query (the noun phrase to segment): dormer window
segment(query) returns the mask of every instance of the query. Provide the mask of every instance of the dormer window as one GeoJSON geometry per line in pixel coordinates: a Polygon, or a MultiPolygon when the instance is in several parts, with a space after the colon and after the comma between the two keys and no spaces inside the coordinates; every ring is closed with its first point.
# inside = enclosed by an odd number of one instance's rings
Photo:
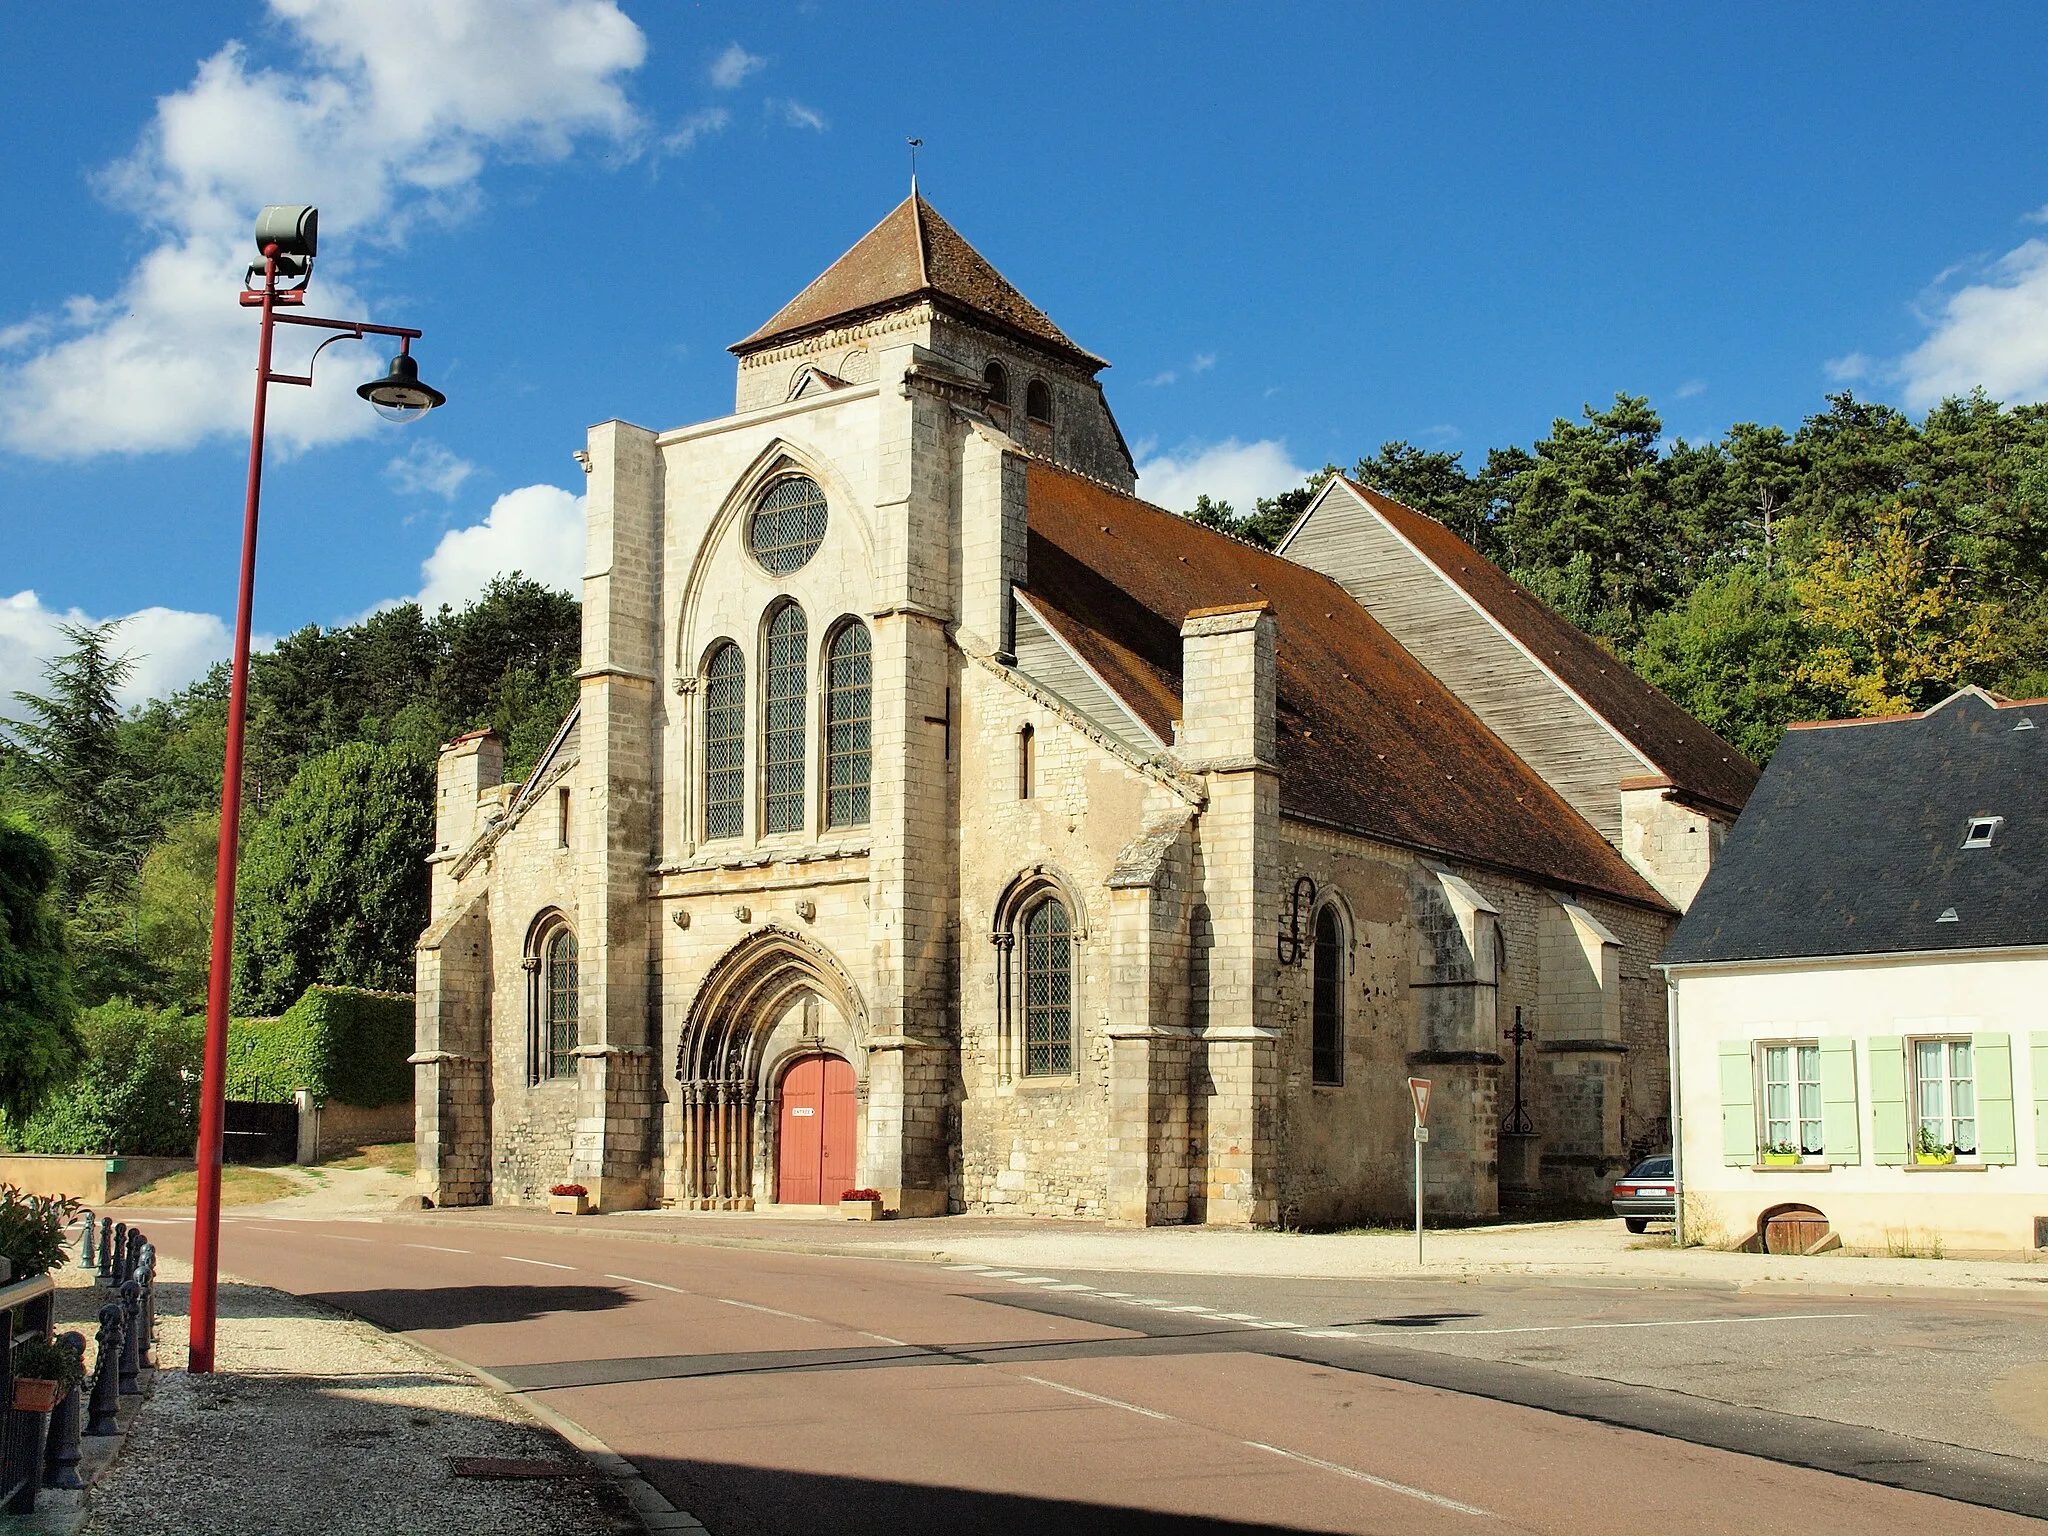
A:
{"type": "Polygon", "coordinates": [[[1028,384],[1026,398],[1026,412],[1031,421],[1042,424],[1050,425],[1052,421],[1052,399],[1049,387],[1044,381],[1034,379],[1028,384]]]}
{"type": "Polygon", "coordinates": [[[1965,849],[1991,847],[1998,831],[2002,826],[2004,818],[1997,816],[1973,817],[1967,825],[1966,835],[1961,846],[1965,849]]]}
{"type": "Polygon", "coordinates": [[[1010,389],[1007,372],[999,361],[990,360],[984,370],[984,382],[990,404],[1007,407],[1011,404],[1010,389]]]}

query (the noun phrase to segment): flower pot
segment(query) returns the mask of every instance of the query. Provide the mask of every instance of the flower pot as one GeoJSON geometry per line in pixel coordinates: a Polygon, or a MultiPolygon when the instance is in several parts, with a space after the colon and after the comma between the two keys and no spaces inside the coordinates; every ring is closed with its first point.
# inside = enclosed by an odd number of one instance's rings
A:
{"type": "Polygon", "coordinates": [[[1769,1166],[1797,1166],[1801,1160],[1801,1153],[1766,1152],[1763,1157],[1764,1163],[1769,1166]]]}
{"type": "Polygon", "coordinates": [[[548,1198],[551,1213],[574,1216],[581,1216],[589,1214],[591,1209],[587,1195],[552,1195],[548,1198]]]}
{"type": "Polygon", "coordinates": [[[17,1412],[46,1413],[53,1411],[64,1394],[62,1386],[58,1381],[30,1378],[15,1378],[14,1383],[13,1407],[17,1412]]]}
{"type": "Polygon", "coordinates": [[[1945,1166],[1954,1164],[1957,1156],[1952,1148],[1936,1152],[1916,1151],[1915,1158],[1917,1164],[1923,1166],[1945,1166]]]}
{"type": "Polygon", "coordinates": [[[883,1219],[885,1215],[883,1201],[877,1200],[840,1200],[839,1211],[844,1219],[859,1221],[874,1221],[883,1219]]]}

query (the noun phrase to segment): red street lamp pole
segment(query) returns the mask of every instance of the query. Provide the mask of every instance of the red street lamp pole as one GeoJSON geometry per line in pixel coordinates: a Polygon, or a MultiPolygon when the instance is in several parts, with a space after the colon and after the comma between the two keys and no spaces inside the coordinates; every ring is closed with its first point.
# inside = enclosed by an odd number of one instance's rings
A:
{"type": "Polygon", "coordinates": [[[445,401],[441,393],[419,382],[408,345],[421,331],[275,312],[280,305],[302,305],[317,243],[317,210],[304,207],[266,207],[257,224],[257,242],[263,256],[261,289],[244,288],[239,302],[261,310],[258,358],[227,731],[197,1149],[197,1203],[190,1313],[189,1371],[210,1374],[214,1363],[226,1050],[255,561],[268,386],[277,382],[311,387],[312,364],[305,375],[277,374],[271,368],[274,326],[282,322],[335,331],[314,354],[336,340],[376,334],[400,338],[401,349],[386,378],[361,386],[358,392],[389,419],[412,420],[445,401]],[[301,279],[295,287],[278,288],[279,277],[301,279]]]}

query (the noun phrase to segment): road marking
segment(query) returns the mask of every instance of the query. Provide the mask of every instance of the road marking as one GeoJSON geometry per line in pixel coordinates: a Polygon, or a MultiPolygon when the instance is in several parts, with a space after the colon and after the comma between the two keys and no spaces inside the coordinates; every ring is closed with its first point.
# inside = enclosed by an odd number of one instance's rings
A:
{"type": "Polygon", "coordinates": [[[402,1246],[432,1251],[460,1254],[466,1254],[471,1251],[463,1249],[416,1243],[407,1243],[402,1246]]]}
{"type": "Polygon", "coordinates": [[[1013,1275],[1003,1277],[1010,1283],[1022,1285],[1051,1285],[1057,1283],[1056,1277],[1045,1276],[1013,1275]]]}
{"type": "Polygon", "coordinates": [[[861,1332],[865,1336],[885,1344],[898,1347],[910,1347],[906,1341],[867,1331],[855,1330],[861,1332]]]}
{"type": "Polygon", "coordinates": [[[1025,1272],[997,1269],[984,1269],[983,1272],[987,1278],[1011,1278],[1022,1274],[1025,1272]]]}
{"type": "Polygon", "coordinates": [[[991,1267],[981,1264],[957,1264],[945,1266],[948,1270],[970,1272],[986,1272],[991,1267]]]}
{"type": "Polygon", "coordinates": [[[1292,1460],[1317,1467],[1382,1489],[1418,1499],[1455,1512],[1486,1518],[1499,1518],[1493,1512],[1414,1487],[1301,1453],[1284,1449],[1265,1443],[1246,1440],[1242,1444],[1292,1460]]]}
{"type": "Polygon", "coordinates": [[[338,1234],[318,1233],[316,1235],[328,1240],[345,1241],[360,1243],[371,1243],[370,1239],[347,1236],[338,1234]]]}
{"type": "Polygon", "coordinates": [[[1260,1320],[1256,1314],[1248,1314],[1220,1312],[1215,1315],[1223,1319],[1242,1322],[1254,1322],[1260,1320]]]}
{"type": "Polygon", "coordinates": [[[1209,1307],[1196,1304],[1169,1305],[1165,1310],[1176,1312],[1215,1315],[1209,1307]]]}
{"type": "Polygon", "coordinates": [[[617,1274],[608,1274],[604,1277],[628,1283],[652,1288],[677,1294],[687,1295],[694,1294],[684,1289],[634,1277],[617,1274]]]}
{"type": "Polygon", "coordinates": [[[508,1261],[540,1267],[546,1267],[559,1270],[573,1271],[575,1267],[563,1264],[534,1260],[517,1256],[504,1255],[500,1257],[508,1261]]]}
{"type": "Polygon", "coordinates": [[[235,1223],[235,1225],[242,1226],[247,1230],[275,1233],[287,1233],[289,1229],[283,1229],[244,1223],[235,1223]]]}
{"type": "Polygon", "coordinates": [[[1302,1337],[1313,1338],[1356,1338],[1358,1335],[1342,1329],[1327,1329],[1323,1330],[1309,1329],[1298,1330],[1302,1337]]]}
{"type": "Polygon", "coordinates": [[[1052,1291],[1083,1292],[1092,1292],[1094,1288],[1085,1284],[1071,1283],[1056,1284],[1045,1288],[1052,1291]]]}
{"type": "Polygon", "coordinates": [[[1106,1290],[1102,1290],[1095,1293],[1105,1298],[1112,1299],[1130,1299],[1131,1293],[1125,1293],[1106,1290]]]}
{"type": "Polygon", "coordinates": [[[1152,1410],[1127,1402],[1096,1394],[1047,1379],[1022,1374],[1021,1379],[1100,1404],[1121,1409],[1159,1421],[1176,1422],[1170,1415],[1152,1410]]]}
{"type": "Polygon", "coordinates": [[[1869,1314],[1785,1314],[1767,1316],[1618,1322],[1469,1329],[1382,1329],[1367,1333],[1346,1330],[1342,1337],[1403,1337],[1418,1338],[1425,1335],[1471,1336],[1576,1331],[1773,1323],[1792,1321],[1861,1319],[1869,1314]]]}
{"type": "Polygon", "coordinates": [[[829,1326],[818,1319],[770,1307],[727,1298],[718,1298],[722,1303],[767,1314],[824,1326],[829,1326]]]}

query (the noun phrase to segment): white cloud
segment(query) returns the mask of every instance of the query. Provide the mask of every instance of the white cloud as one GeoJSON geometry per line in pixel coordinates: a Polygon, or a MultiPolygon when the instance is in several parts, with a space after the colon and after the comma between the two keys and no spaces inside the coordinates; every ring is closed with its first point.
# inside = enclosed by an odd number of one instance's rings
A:
{"type": "Polygon", "coordinates": [[[1852,383],[1871,378],[1878,372],[1878,365],[1869,355],[1859,351],[1853,351],[1840,357],[1828,360],[1823,364],[1824,371],[1833,382],[1852,383]]]}
{"type": "MultiPolygon", "coordinates": [[[[212,435],[240,435],[250,412],[252,321],[232,297],[254,249],[248,232],[258,206],[279,198],[322,206],[321,307],[335,313],[367,307],[345,282],[350,244],[401,244],[416,223],[457,221],[480,202],[479,177],[492,155],[538,161],[564,157],[583,133],[630,141],[641,129],[618,78],[642,64],[646,39],[611,0],[438,0],[428,7],[399,0],[270,0],[270,9],[300,56],[292,70],[256,68],[234,41],[201,64],[191,85],[163,99],[132,155],[103,173],[100,188],[155,237],[113,299],[73,298],[59,315],[35,316],[6,328],[15,344],[52,337],[44,350],[0,372],[0,442],[20,453],[51,459],[185,449],[212,435]]],[[[270,429],[279,447],[298,448],[354,437],[375,427],[348,387],[377,367],[371,348],[328,352],[319,390],[276,389],[270,429]]],[[[311,341],[294,336],[277,366],[296,372],[311,341]]]]}
{"type": "Polygon", "coordinates": [[[1680,384],[1674,392],[1675,398],[1682,400],[1696,397],[1705,392],[1708,387],[1706,381],[1699,379],[1690,379],[1680,384]]]}
{"type": "Polygon", "coordinates": [[[687,115],[662,141],[662,150],[671,153],[681,153],[691,149],[700,138],[723,130],[730,121],[730,113],[723,107],[709,107],[687,115]]]}
{"type": "Polygon", "coordinates": [[[727,90],[737,88],[750,76],[764,67],[767,61],[764,57],[750,54],[736,40],[719,54],[710,68],[709,79],[714,87],[727,90]]]}
{"type": "Polygon", "coordinates": [[[1149,501],[1182,513],[1192,508],[1199,494],[1230,502],[1239,513],[1250,513],[1260,496],[1271,496],[1300,484],[1310,472],[1292,462],[1283,442],[1268,438],[1245,444],[1234,437],[1215,444],[1189,444],[1172,453],[1151,455],[1147,444],[1140,452],[1138,495],[1149,501]]]}
{"type": "MultiPolygon", "coordinates": [[[[127,682],[116,694],[123,708],[167,695],[201,677],[215,662],[227,659],[232,649],[229,627],[219,616],[152,606],[128,615],[111,642],[115,653],[131,656],[133,665],[127,682]]],[[[88,626],[99,622],[76,607],[61,612],[46,607],[31,589],[0,599],[0,716],[18,716],[15,691],[43,692],[43,664],[70,646],[59,625],[88,626]]]]}
{"type": "Polygon", "coordinates": [[[423,587],[416,600],[430,615],[444,604],[457,607],[479,595],[494,577],[518,571],[536,581],[581,597],[585,544],[584,499],[552,485],[538,484],[517,488],[498,497],[482,524],[448,531],[422,565],[423,587]]]}
{"type": "Polygon", "coordinates": [[[1159,372],[1146,381],[1147,385],[1151,387],[1169,386],[1175,384],[1178,376],[1175,371],[1170,369],[1159,372]]]}
{"type": "Polygon", "coordinates": [[[1190,371],[1196,373],[1204,372],[1214,368],[1216,361],[1216,353],[1197,353],[1190,364],[1190,371]]]}
{"type": "Polygon", "coordinates": [[[1980,280],[1947,293],[1930,319],[1931,335],[1897,364],[1907,407],[1924,410],[1950,395],[1964,394],[1979,385],[1999,400],[2038,400],[2048,393],[2048,241],[2030,239],[1992,264],[1980,280]]]}
{"type": "Polygon", "coordinates": [[[827,120],[821,112],[797,101],[790,99],[771,104],[771,110],[778,107],[787,126],[807,128],[821,133],[828,129],[827,120]]]}
{"type": "Polygon", "coordinates": [[[426,439],[414,443],[407,453],[389,461],[386,466],[386,477],[401,494],[432,494],[451,501],[462,486],[475,472],[476,466],[437,443],[426,439]]]}

